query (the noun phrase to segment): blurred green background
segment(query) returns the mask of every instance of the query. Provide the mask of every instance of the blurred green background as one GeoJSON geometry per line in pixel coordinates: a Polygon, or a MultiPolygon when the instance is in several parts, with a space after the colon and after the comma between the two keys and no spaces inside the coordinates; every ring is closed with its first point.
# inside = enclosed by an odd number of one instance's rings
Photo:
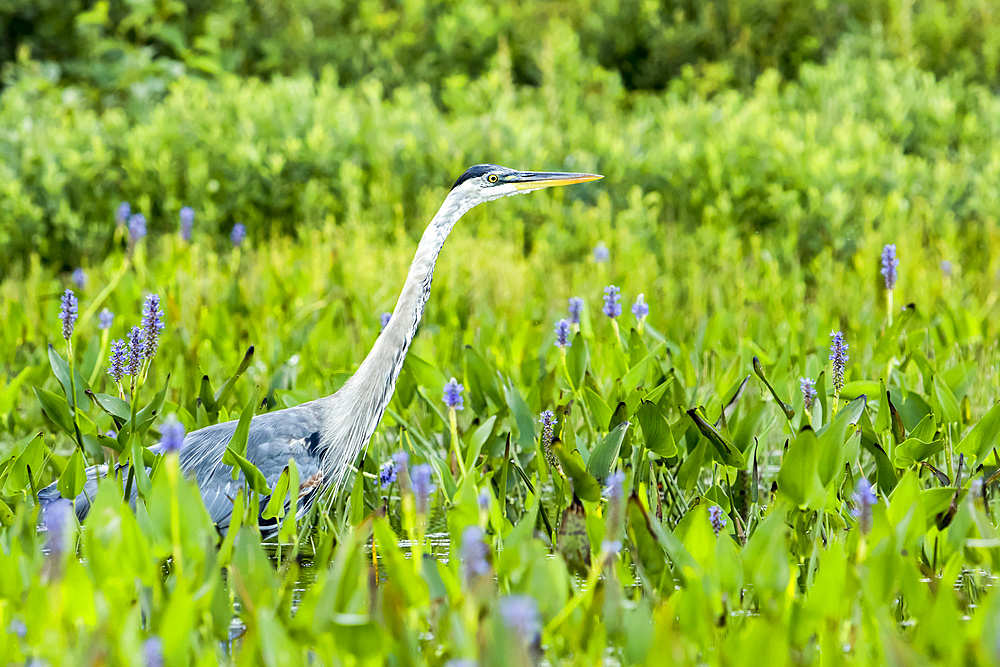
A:
{"type": "MultiPolygon", "coordinates": [[[[468,165],[489,160],[517,167],[594,170],[609,175],[601,187],[569,191],[566,203],[607,193],[608,220],[626,219],[636,236],[655,242],[667,231],[712,227],[797,237],[783,264],[807,262],[825,247],[851,257],[854,235],[870,226],[892,231],[917,228],[956,237],[959,251],[989,263],[988,249],[995,239],[1000,120],[1000,10],[990,1],[588,0],[579,2],[385,1],[164,1],[8,0],[0,5],[0,245],[0,274],[20,273],[31,256],[65,271],[105,256],[114,240],[114,210],[122,200],[146,215],[152,232],[176,231],[181,206],[194,207],[199,231],[214,232],[222,244],[235,221],[246,223],[252,240],[361,219],[379,233],[417,235],[447,186],[468,165]]],[[[566,257],[585,252],[595,240],[566,208],[550,226],[526,225],[522,240],[526,254],[542,239],[566,257]]]]}

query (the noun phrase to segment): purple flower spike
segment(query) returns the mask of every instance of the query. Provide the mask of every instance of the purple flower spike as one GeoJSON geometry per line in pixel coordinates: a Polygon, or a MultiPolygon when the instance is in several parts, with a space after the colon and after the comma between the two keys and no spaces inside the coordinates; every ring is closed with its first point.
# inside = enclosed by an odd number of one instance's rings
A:
{"type": "Polygon", "coordinates": [[[899,261],[896,255],[896,244],[888,244],[884,246],[881,255],[881,267],[880,274],[884,277],[886,289],[890,290],[894,289],[897,281],[898,275],[897,269],[899,265],[899,261]]]}
{"type": "Polygon", "coordinates": [[[156,294],[149,294],[146,298],[143,309],[142,325],[143,345],[143,358],[152,359],[157,351],[159,334],[166,327],[162,319],[166,313],[160,308],[160,297],[156,294]]]}
{"type": "Polygon", "coordinates": [[[171,415],[164,425],[161,430],[161,451],[165,453],[170,452],[179,452],[183,447],[186,432],[184,426],[180,423],[175,415],[171,415]]]}
{"type": "Polygon", "coordinates": [[[582,298],[578,297],[571,297],[568,302],[569,306],[570,324],[580,324],[580,321],[584,303],[582,298]]]}
{"type": "Polygon", "coordinates": [[[604,289],[604,305],[601,311],[609,318],[614,319],[620,316],[622,312],[622,307],[620,301],[620,290],[617,286],[609,285],[604,289]]]}
{"type": "Polygon", "coordinates": [[[386,462],[381,468],[379,476],[380,478],[380,487],[384,489],[388,488],[392,483],[396,481],[398,476],[395,464],[393,461],[386,462]]]}
{"type": "Polygon", "coordinates": [[[623,485],[625,478],[624,472],[620,471],[615,471],[609,475],[606,481],[607,483],[605,489],[607,495],[610,500],[621,500],[624,495],[623,485]]]}
{"type": "Polygon", "coordinates": [[[638,321],[642,322],[649,314],[649,308],[645,301],[643,293],[639,293],[631,309],[632,313],[638,321]]]}
{"type": "Polygon", "coordinates": [[[499,604],[500,616],[505,626],[512,631],[528,646],[535,646],[540,639],[541,626],[540,617],[536,600],[528,595],[510,595],[500,599],[499,604]]]}
{"type": "Polygon", "coordinates": [[[727,524],[727,520],[723,511],[720,507],[716,505],[709,508],[709,517],[715,535],[718,536],[727,524]]]}
{"type": "Polygon", "coordinates": [[[815,389],[815,382],[812,378],[800,377],[800,387],[803,398],[805,412],[811,412],[817,395],[815,389]]]}
{"type": "Polygon", "coordinates": [[[72,272],[71,279],[75,286],[79,289],[83,290],[85,287],[88,280],[88,276],[83,269],[78,267],[72,272]]]}
{"type": "Polygon", "coordinates": [[[127,202],[121,202],[116,210],[115,218],[117,226],[123,226],[127,223],[131,213],[131,205],[127,202]]]}
{"type": "Polygon", "coordinates": [[[431,480],[432,470],[429,464],[420,464],[413,467],[411,473],[411,478],[417,502],[417,508],[419,512],[425,513],[430,495],[436,490],[436,486],[431,480]]]}
{"type": "Polygon", "coordinates": [[[180,224],[180,235],[184,241],[189,242],[192,236],[194,219],[194,210],[189,205],[181,208],[179,212],[180,224]]]}
{"type": "Polygon", "coordinates": [[[852,502],[855,507],[851,510],[852,516],[858,520],[859,526],[864,534],[870,533],[872,525],[872,508],[879,501],[873,488],[866,478],[862,477],[858,480],[855,493],[852,496],[852,502]]]}
{"type": "Polygon", "coordinates": [[[140,212],[129,217],[128,223],[130,236],[133,242],[137,242],[147,234],[147,222],[145,216],[140,212]]]}
{"type": "Polygon", "coordinates": [[[606,263],[609,259],[610,255],[610,251],[603,241],[599,241],[593,250],[593,254],[594,258],[597,263],[606,263]]]}
{"type": "Polygon", "coordinates": [[[233,247],[239,247],[242,243],[246,236],[246,229],[243,223],[238,222],[233,227],[230,236],[233,247]]]}
{"type": "Polygon", "coordinates": [[[459,411],[464,409],[464,399],[462,395],[464,388],[461,384],[459,384],[453,376],[448,383],[444,386],[444,395],[443,400],[448,408],[459,411]]]}
{"type": "Polygon", "coordinates": [[[78,316],[78,301],[72,290],[66,289],[60,300],[60,308],[59,315],[62,325],[62,335],[64,339],[69,340],[73,334],[75,322],[78,316]]]}
{"type": "Polygon", "coordinates": [[[142,649],[145,665],[147,667],[162,667],[165,663],[162,640],[159,636],[153,635],[148,638],[142,645],[142,649]]]}
{"type": "Polygon", "coordinates": [[[125,367],[125,374],[136,378],[140,373],[143,360],[144,342],[143,330],[137,326],[133,326],[128,335],[128,344],[127,359],[125,367]]]}
{"type": "Polygon", "coordinates": [[[845,343],[843,333],[839,331],[833,331],[830,335],[832,340],[831,345],[831,352],[829,358],[832,363],[832,380],[836,393],[843,389],[846,366],[846,363],[849,359],[849,345],[845,343]]]}
{"type": "Polygon", "coordinates": [[[569,322],[565,319],[561,319],[556,323],[555,328],[556,337],[555,346],[562,348],[567,348],[571,346],[570,334],[571,332],[569,322]]]}
{"type": "Polygon", "coordinates": [[[114,315],[108,308],[104,308],[98,315],[99,323],[99,330],[106,330],[110,329],[114,321],[114,315]]]}
{"type": "Polygon", "coordinates": [[[126,342],[122,338],[112,342],[110,347],[111,353],[110,352],[109,368],[108,373],[119,385],[126,374],[126,366],[128,362],[128,350],[126,342]]]}
{"type": "Polygon", "coordinates": [[[380,322],[381,330],[384,330],[390,321],[392,314],[391,312],[383,312],[380,316],[380,322]]]}
{"type": "Polygon", "coordinates": [[[477,525],[473,524],[466,527],[463,531],[460,554],[466,581],[472,580],[479,576],[483,576],[490,573],[489,555],[490,551],[484,540],[484,531],[477,525]]]}

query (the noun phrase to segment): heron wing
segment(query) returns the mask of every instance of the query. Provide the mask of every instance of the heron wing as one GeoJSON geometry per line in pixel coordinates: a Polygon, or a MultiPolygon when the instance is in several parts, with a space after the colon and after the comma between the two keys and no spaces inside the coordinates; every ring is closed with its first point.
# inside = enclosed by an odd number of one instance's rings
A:
{"type": "MultiPolygon", "coordinates": [[[[322,413],[310,403],[254,417],[249,428],[246,458],[260,470],[269,486],[273,486],[290,458],[296,461],[302,482],[313,482],[322,476],[322,457],[318,449],[323,425],[322,413]]],[[[238,490],[243,487],[244,478],[241,472],[234,481],[231,468],[221,463],[224,453],[235,431],[237,421],[231,421],[194,431],[186,436],[180,458],[181,467],[190,476],[196,479],[212,520],[224,531],[229,526],[234,499],[238,490]]]]}

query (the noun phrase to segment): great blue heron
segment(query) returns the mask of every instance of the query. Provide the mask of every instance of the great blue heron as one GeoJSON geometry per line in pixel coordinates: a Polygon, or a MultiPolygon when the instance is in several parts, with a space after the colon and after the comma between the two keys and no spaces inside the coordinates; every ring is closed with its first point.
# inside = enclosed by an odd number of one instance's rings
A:
{"type": "MultiPolygon", "coordinates": [[[[519,171],[493,164],[483,164],[470,167],[456,182],[422,236],[392,316],[362,364],[338,391],[324,398],[254,417],[250,424],[246,458],[259,468],[272,488],[290,458],[295,458],[300,472],[299,519],[326,490],[341,491],[354,461],[370,440],[390,400],[405,357],[429,297],[436,260],[452,228],[465,213],[480,203],[544,188],[592,181],[603,176],[583,173],[519,171]]],[[[212,520],[224,532],[229,526],[235,493],[242,486],[242,476],[233,483],[230,468],[222,462],[223,454],[234,433],[238,421],[229,421],[187,433],[178,459],[187,475],[196,479],[212,520]]],[[[104,467],[89,469],[84,493],[75,499],[75,512],[82,521],[97,490],[97,479],[104,467]]],[[[54,484],[38,493],[43,505],[70,501],[61,498],[54,484]]]]}

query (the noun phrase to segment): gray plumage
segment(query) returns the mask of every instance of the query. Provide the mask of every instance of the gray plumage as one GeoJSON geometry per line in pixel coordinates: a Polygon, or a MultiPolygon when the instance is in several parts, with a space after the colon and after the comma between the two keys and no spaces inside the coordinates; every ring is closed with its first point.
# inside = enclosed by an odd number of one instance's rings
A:
{"type": "MultiPolygon", "coordinates": [[[[473,166],[458,179],[421,238],[393,314],[364,361],[339,391],[325,398],[254,417],[250,424],[246,456],[273,486],[290,458],[294,458],[300,471],[299,518],[326,492],[339,493],[344,487],[355,461],[367,446],[391,398],[401,367],[429,298],[436,260],[447,238],[461,216],[479,203],[543,188],[598,179],[597,175],[554,172],[522,172],[490,164],[473,166]]],[[[179,457],[180,468],[197,481],[211,518],[223,532],[229,527],[233,499],[243,483],[242,475],[233,482],[230,467],[222,463],[223,454],[236,429],[236,420],[187,433],[179,457]]],[[[90,467],[84,493],[75,499],[75,510],[82,521],[97,490],[97,477],[106,474],[106,466],[90,467]]],[[[43,505],[62,501],[54,484],[39,492],[43,505]]],[[[261,526],[265,533],[273,532],[274,524],[261,526]]]]}

